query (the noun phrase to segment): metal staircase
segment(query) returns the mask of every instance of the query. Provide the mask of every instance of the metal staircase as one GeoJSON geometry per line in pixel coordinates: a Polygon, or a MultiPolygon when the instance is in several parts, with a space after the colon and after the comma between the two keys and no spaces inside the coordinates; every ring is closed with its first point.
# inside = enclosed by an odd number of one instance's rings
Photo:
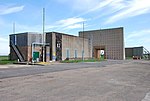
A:
{"type": "Polygon", "coordinates": [[[20,52],[16,46],[13,42],[14,41],[10,40],[10,44],[11,42],[10,46],[12,46],[12,47],[20,61],[20,62],[24,62],[23,56],[22,56],[20,52]]]}
{"type": "Polygon", "coordinates": [[[150,53],[147,49],[143,47],[143,58],[145,59],[149,59],[150,57],[150,55],[149,57],[150,53]]]}

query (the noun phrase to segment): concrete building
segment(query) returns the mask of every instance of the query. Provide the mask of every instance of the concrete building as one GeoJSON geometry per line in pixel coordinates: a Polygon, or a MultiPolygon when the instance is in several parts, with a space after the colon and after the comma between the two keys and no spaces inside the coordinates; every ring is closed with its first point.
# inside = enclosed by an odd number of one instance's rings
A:
{"type": "Polygon", "coordinates": [[[83,46],[84,43],[84,56],[85,58],[89,58],[90,56],[89,47],[89,43],[88,39],[84,39],[80,37],[66,34],[55,32],[49,32],[47,33],[46,34],[46,43],[50,43],[50,60],[56,59],[56,61],[63,60],[65,60],[67,58],[82,58],[83,46]]]}
{"type": "Polygon", "coordinates": [[[26,33],[11,34],[10,37],[10,58],[11,60],[15,60],[20,59],[20,61],[29,61],[33,60],[38,61],[42,61],[43,59],[48,62],[49,61],[59,61],[64,60],[68,58],[75,58],[77,59],[82,58],[83,48],[83,43],[84,45],[84,56],[85,58],[89,58],[90,56],[89,49],[88,45],[89,43],[88,39],[84,39],[80,37],[56,32],[47,32],[46,35],[46,39],[45,37],[46,44],[44,48],[44,58],[43,55],[43,47],[42,38],[42,34],[30,32],[24,32],[26,33]]]}
{"type": "Polygon", "coordinates": [[[106,59],[125,59],[125,55],[124,42],[123,28],[121,27],[119,28],[107,29],[95,30],[89,31],[79,32],[79,36],[75,36],[62,33],[54,32],[47,32],[45,35],[45,43],[46,43],[43,48],[42,38],[42,34],[38,33],[28,32],[24,33],[12,34],[10,36],[10,59],[13,60],[20,59],[20,61],[42,61],[44,58],[44,61],[59,61],[67,59],[82,59],[82,57],[87,58],[100,58],[103,54],[106,59]]]}
{"type": "Polygon", "coordinates": [[[121,28],[104,29],[96,30],[86,31],[82,32],[84,31],[79,32],[79,36],[82,37],[89,39],[90,43],[90,52],[92,56],[92,57],[99,58],[100,58],[100,55],[103,51],[104,53],[104,57],[107,59],[121,59],[119,60],[125,59],[125,55],[124,40],[123,27],[119,27],[121,28]]]}

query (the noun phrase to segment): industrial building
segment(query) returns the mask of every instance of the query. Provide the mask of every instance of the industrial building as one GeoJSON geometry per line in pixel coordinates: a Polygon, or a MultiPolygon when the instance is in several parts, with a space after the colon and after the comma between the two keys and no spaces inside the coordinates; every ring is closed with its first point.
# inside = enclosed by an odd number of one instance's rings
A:
{"type": "Polygon", "coordinates": [[[45,36],[46,36],[45,41],[46,42],[44,45],[44,57],[43,56],[43,47],[42,38],[42,34],[31,32],[24,32],[26,33],[11,34],[10,37],[10,58],[11,60],[15,60],[19,59],[21,61],[31,61],[33,60],[38,61],[42,61],[44,59],[44,61],[59,61],[71,58],[76,58],[81,59],[83,54],[83,45],[84,47],[84,58],[88,58],[91,57],[89,51],[89,43],[88,39],[84,39],[80,37],[56,32],[47,32],[45,36]]]}
{"type": "Polygon", "coordinates": [[[56,58],[56,61],[64,60],[68,58],[68,59],[71,58],[82,58],[83,49],[84,51],[84,57],[87,58],[91,57],[89,51],[89,47],[88,43],[89,45],[88,39],[84,39],[80,37],[66,34],[55,32],[49,32],[47,33],[46,34],[46,43],[49,43],[50,45],[50,60],[55,60],[56,58]],[[83,47],[83,43],[84,45],[84,50],[83,47]]]}
{"type": "Polygon", "coordinates": [[[96,30],[89,31],[79,32],[79,36],[82,37],[89,39],[89,40],[91,44],[90,46],[91,46],[90,52],[92,56],[92,57],[99,58],[100,56],[100,54],[103,50],[104,54],[104,57],[107,59],[117,59],[121,60],[125,59],[125,55],[124,40],[123,27],[119,27],[121,28],[104,29],[96,30]]]}
{"type": "MultiPolygon", "coordinates": [[[[32,44],[33,42],[42,43],[42,34],[33,32],[26,32],[24,33],[12,34],[9,36],[10,40],[10,58],[11,60],[15,60],[20,59],[20,61],[29,61],[30,59],[31,57],[32,59],[32,44]]],[[[39,49],[36,50],[39,51],[39,49]]]]}
{"type": "Polygon", "coordinates": [[[121,28],[104,29],[88,31],[81,31],[79,32],[79,36],[75,36],[62,33],[54,32],[47,32],[46,31],[44,39],[45,38],[44,42],[42,41],[43,35],[39,33],[29,32],[24,33],[12,34],[10,36],[10,59],[13,60],[19,59],[21,61],[42,61],[44,58],[44,61],[59,61],[67,59],[71,59],[96,58],[100,58],[102,54],[103,56],[104,54],[105,59],[118,59],[120,60],[125,59],[124,39],[123,28],[124,27],[119,27],[121,28]]]}
{"type": "Polygon", "coordinates": [[[131,47],[125,48],[125,54],[126,58],[130,58],[141,59],[149,59],[150,61],[150,53],[147,49],[142,46],[138,46],[140,47],[131,47]]]}

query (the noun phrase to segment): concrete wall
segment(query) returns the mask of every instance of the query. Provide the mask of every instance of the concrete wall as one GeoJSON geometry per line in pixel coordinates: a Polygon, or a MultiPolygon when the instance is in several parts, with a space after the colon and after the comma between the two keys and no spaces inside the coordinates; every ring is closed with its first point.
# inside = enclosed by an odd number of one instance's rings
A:
{"type": "MultiPolygon", "coordinates": [[[[75,58],[75,50],[76,52],[77,58],[82,58],[83,42],[83,38],[76,36],[66,34],[55,32],[47,32],[46,35],[46,42],[49,43],[50,43],[50,57],[51,59],[49,60],[57,60],[59,61],[61,57],[61,60],[65,60],[67,57],[67,50],[69,50],[69,58],[75,58]],[[61,51],[58,51],[58,47],[59,49],[61,51]],[[56,44],[61,43],[58,45],[56,44]],[[60,55],[62,56],[59,56],[60,55]]],[[[91,57],[90,54],[91,56],[89,49],[89,43],[88,39],[84,39],[84,48],[85,54],[84,52],[84,57],[87,58],[91,57]]]]}
{"type": "Polygon", "coordinates": [[[94,56],[94,50],[100,48],[105,48],[105,55],[107,59],[125,59],[125,55],[124,42],[124,38],[123,29],[122,27],[120,28],[106,29],[96,30],[88,31],[84,31],[84,35],[83,36],[83,32],[79,32],[79,36],[81,37],[85,36],[83,37],[87,38],[92,41],[92,48],[93,58],[94,56]]]}
{"type": "Polygon", "coordinates": [[[89,47],[89,43],[88,39],[83,38],[85,39],[79,37],[77,36],[66,35],[62,35],[62,60],[65,60],[67,57],[67,50],[69,50],[69,58],[75,58],[75,51],[76,49],[77,58],[82,58],[83,42],[84,44],[84,57],[87,58],[92,57],[90,56],[89,47]],[[83,41],[84,40],[84,43],[83,41]]]}
{"type": "Polygon", "coordinates": [[[51,39],[52,43],[52,55],[51,53],[52,57],[52,61],[53,59],[55,62],[56,58],[56,37],[55,33],[52,33],[52,41],[51,39]]]}

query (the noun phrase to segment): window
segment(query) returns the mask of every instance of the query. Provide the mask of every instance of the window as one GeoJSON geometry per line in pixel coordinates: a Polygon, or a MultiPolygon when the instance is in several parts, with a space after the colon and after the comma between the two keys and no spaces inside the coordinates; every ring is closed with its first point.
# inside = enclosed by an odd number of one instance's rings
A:
{"type": "Polygon", "coordinates": [[[66,51],[66,57],[69,58],[70,57],[70,53],[68,48],[66,51]]]}
{"type": "Polygon", "coordinates": [[[75,56],[73,57],[77,58],[77,50],[75,50],[75,56]]]}

